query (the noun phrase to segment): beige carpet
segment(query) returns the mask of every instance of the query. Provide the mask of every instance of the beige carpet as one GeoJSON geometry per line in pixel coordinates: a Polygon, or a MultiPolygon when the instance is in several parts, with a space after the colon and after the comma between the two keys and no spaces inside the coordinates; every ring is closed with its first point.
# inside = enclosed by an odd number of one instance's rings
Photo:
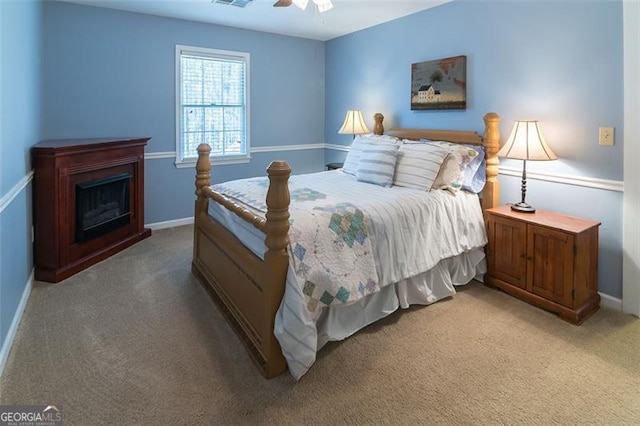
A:
{"type": "Polygon", "coordinates": [[[545,312],[477,283],[468,285],[451,299],[397,313],[344,341],[325,346],[312,370],[297,384],[288,374],[267,382],[263,379],[203,288],[190,274],[191,226],[155,231],[152,237],[59,284],[35,284],[0,384],[0,404],[52,404],[62,406],[66,424],[317,424],[322,423],[391,424],[640,424],[640,320],[603,308],[581,326],[572,326],[545,312]]]}

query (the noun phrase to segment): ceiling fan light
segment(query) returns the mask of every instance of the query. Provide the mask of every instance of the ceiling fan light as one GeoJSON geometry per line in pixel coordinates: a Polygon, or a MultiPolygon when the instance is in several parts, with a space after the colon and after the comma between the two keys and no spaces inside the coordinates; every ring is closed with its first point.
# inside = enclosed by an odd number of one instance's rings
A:
{"type": "Polygon", "coordinates": [[[303,10],[305,10],[308,4],[309,0],[292,0],[292,3],[299,8],[303,10]]]}
{"type": "Polygon", "coordinates": [[[331,0],[313,0],[313,1],[317,6],[320,13],[326,12],[326,11],[330,10],[333,6],[331,0]]]}

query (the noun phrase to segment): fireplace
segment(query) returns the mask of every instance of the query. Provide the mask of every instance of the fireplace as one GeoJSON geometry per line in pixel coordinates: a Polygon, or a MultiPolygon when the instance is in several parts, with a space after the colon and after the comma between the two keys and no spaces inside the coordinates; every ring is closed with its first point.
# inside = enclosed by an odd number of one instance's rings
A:
{"type": "Polygon", "coordinates": [[[129,204],[129,181],[132,176],[128,173],[91,181],[86,183],[76,184],[75,199],[76,242],[81,243],[108,233],[118,228],[129,224],[131,215],[129,204]]]}
{"type": "Polygon", "coordinates": [[[43,281],[58,282],[151,235],[151,230],[144,228],[144,148],[149,138],[124,138],[120,139],[84,139],[44,141],[35,145],[32,150],[34,173],[33,206],[35,279],[43,281]]]}

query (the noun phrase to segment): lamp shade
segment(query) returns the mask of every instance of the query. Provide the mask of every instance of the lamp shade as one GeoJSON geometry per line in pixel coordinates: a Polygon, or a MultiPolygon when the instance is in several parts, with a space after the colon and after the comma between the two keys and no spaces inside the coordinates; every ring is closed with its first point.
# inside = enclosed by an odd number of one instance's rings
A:
{"type": "Polygon", "coordinates": [[[339,129],[338,133],[343,134],[352,134],[352,135],[369,133],[369,130],[365,124],[363,119],[362,112],[358,110],[348,110],[341,128],[339,129]]]}
{"type": "Polygon", "coordinates": [[[540,161],[557,159],[557,157],[551,150],[547,144],[543,135],[538,121],[519,120],[516,121],[510,134],[505,143],[499,151],[498,156],[512,159],[529,160],[536,160],[540,161]]]}

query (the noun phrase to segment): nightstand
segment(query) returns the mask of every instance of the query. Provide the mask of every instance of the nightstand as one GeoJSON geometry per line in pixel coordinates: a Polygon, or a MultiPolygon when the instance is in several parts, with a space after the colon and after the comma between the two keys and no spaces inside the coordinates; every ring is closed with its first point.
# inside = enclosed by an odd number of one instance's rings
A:
{"type": "Polygon", "coordinates": [[[557,314],[563,319],[574,324],[579,324],[599,308],[600,297],[597,291],[598,237],[598,228],[600,223],[571,216],[540,210],[533,213],[524,213],[512,211],[508,205],[486,210],[487,230],[489,242],[487,248],[487,273],[484,280],[485,284],[502,290],[529,303],[557,314]]]}
{"type": "Polygon", "coordinates": [[[339,162],[332,162],[334,163],[330,163],[326,164],[327,171],[328,170],[335,170],[343,167],[343,163],[339,162]]]}

